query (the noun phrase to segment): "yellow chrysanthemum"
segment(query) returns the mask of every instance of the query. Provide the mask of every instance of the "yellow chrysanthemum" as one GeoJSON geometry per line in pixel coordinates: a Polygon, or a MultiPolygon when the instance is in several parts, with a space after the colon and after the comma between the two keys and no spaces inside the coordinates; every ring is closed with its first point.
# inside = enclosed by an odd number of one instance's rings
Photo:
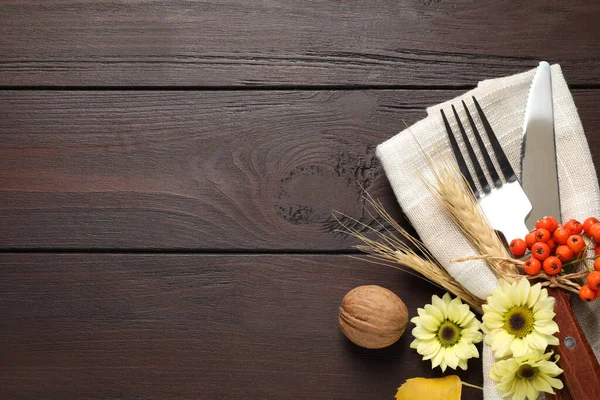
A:
{"type": "Polygon", "coordinates": [[[478,359],[479,353],[474,344],[482,341],[482,334],[480,330],[481,323],[477,320],[467,304],[463,304],[459,298],[452,299],[447,292],[442,298],[432,295],[432,304],[428,304],[423,308],[417,309],[419,316],[410,320],[417,326],[411,331],[415,339],[410,346],[423,356],[423,360],[432,360],[432,369],[439,365],[443,372],[448,367],[454,369],[458,367],[467,370],[467,360],[474,357],[478,359]]]}
{"type": "Polygon", "coordinates": [[[487,304],[482,305],[484,310],[482,330],[486,334],[485,343],[491,346],[496,358],[501,358],[511,355],[515,357],[520,357],[532,352],[543,353],[548,345],[559,345],[559,339],[552,335],[559,331],[558,325],[553,321],[555,314],[553,310],[555,301],[554,297],[549,297],[547,290],[542,288],[540,283],[531,286],[528,280],[524,278],[517,282],[509,283],[501,279],[499,286],[487,300],[487,304]]]}
{"type": "Polygon", "coordinates": [[[552,354],[550,352],[543,355],[537,353],[533,353],[523,357],[517,357],[499,361],[495,363],[490,371],[489,375],[492,380],[499,383],[495,386],[498,390],[504,393],[504,397],[512,396],[512,400],[536,400],[540,392],[555,393],[553,389],[563,389],[563,383],[555,377],[561,374],[564,371],[556,365],[556,363],[549,360],[552,354]]]}

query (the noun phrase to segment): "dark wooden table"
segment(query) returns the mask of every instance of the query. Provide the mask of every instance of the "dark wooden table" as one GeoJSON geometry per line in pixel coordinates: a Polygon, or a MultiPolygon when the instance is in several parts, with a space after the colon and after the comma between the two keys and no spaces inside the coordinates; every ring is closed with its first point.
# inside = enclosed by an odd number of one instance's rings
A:
{"type": "MultiPolygon", "coordinates": [[[[345,292],[361,284],[380,284],[400,294],[412,315],[439,290],[407,274],[352,258],[355,241],[336,233],[330,214],[334,208],[368,222],[360,201],[361,185],[382,201],[406,225],[374,152],[375,146],[425,115],[424,107],[455,97],[484,78],[505,76],[534,67],[540,59],[562,63],[598,166],[600,151],[600,28],[600,3],[591,0],[574,2],[402,0],[340,1],[277,0],[171,1],[1,0],[0,13],[0,399],[392,399],[396,388],[409,376],[442,376],[409,348],[410,332],[388,350],[368,351],[354,346],[339,333],[336,310],[345,292]]],[[[481,385],[480,362],[472,359],[462,379],[481,385]]],[[[481,399],[480,391],[465,389],[464,399],[481,399]]]]}

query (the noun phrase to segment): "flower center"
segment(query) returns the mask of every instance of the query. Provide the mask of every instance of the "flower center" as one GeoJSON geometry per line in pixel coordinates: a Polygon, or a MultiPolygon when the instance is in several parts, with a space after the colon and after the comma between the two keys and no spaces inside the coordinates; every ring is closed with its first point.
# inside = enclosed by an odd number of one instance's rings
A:
{"type": "Polygon", "coordinates": [[[449,347],[454,345],[460,338],[461,328],[453,322],[446,320],[440,326],[437,335],[438,339],[440,343],[443,347],[449,347]]]}
{"type": "Polygon", "coordinates": [[[519,338],[523,338],[533,331],[535,320],[533,312],[531,309],[525,306],[515,306],[509,309],[505,317],[504,329],[510,334],[519,338]]]}
{"type": "Polygon", "coordinates": [[[528,379],[528,380],[534,377],[537,371],[537,369],[527,364],[523,364],[525,365],[520,366],[516,374],[518,376],[521,378],[528,379]]]}

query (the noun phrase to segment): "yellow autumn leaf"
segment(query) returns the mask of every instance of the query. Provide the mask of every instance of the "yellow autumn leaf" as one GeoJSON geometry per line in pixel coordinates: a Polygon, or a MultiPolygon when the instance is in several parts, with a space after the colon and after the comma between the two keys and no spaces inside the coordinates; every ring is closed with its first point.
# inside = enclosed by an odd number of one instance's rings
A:
{"type": "Polygon", "coordinates": [[[455,375],[439,378],[415,378],[409,379],[402,385],[398,389],[396,396],[396,400],[412,400],[416,399],[437,400],[460,400],[462,388],[462,383],[459,377],[455,375]]]}

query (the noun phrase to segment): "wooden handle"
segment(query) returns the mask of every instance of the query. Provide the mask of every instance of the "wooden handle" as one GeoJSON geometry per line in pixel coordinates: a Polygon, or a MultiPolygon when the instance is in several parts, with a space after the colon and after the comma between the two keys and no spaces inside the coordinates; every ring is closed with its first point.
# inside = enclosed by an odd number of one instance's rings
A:
{"type": "Polygon", "coordinates": [[[560,355],[559,366],[564,370],[563,379],[566,387],[555,396],[547,397],[563,400],[595,400],[600,399],[600,365],[573,312],[568,294],[563,290],[556,288],[549,288],[549,294],[556,298],[555,309],[556,316],[555,318],[560,330],[557,336],[560,341],[559,346],[554,347],[555,352],[560,355]],[[569,342],[575,345],[568,347],[569,342]],[[566,393],[566,388],[570,394],[566,393]]]}

